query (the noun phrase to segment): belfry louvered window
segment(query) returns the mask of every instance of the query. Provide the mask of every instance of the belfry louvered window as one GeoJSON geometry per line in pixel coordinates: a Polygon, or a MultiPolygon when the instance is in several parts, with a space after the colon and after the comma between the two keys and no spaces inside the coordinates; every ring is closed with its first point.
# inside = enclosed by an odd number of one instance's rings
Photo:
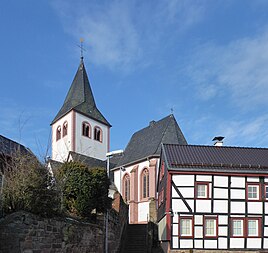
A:
{"type": "Polygon", "coordinates": [[[83,122],[82,125],[82,135],[86,137],[89,137],[90,139],[91,135],[91,127],[89,123],[87,122],[83,122]]]}

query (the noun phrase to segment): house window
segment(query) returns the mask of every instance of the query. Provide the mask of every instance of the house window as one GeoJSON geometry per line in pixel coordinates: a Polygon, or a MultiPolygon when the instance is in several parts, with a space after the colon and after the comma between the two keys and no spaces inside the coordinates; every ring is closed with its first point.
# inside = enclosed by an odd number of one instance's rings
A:
{"type": "Polygon", "coordinates": [[[205,221],[204,224],[204,236],[207,237],[217,237],[217,218],[215,217],[205,217],[204,220],[205,221]]]}
{"type": "Polygon", "coordinates": [[[68,131],[68,125],[67,120],[65,123],[64,121],[63,128],[63,137],[67,135],[68,131]]]}
{"type": "Polygon", "coordinates": [[[180,237],[184,237],[188,238],[193,236],[193,217],[180,217],[179,228],[180,226],[180,237]]]}
{"type": "Polygon", "coordinates": [[[82,135],[86,137],[89,137],[90,139],[91,135],[91,127],[89,123],[87,122],[83,122],[82,125],[82,135]]]}
{"type": "Polygon", "coordinates": [[[61,140],[61,128],[62,127],[58,126],[56,132],[56,140],[57,142],[60,138],[61,140]]]}
{"type": "Polygon", "coordinates": [[[231,223],[232,231],[231,229],[232,233],[232,237],[243,237],[244,235],[244,218],[237,219],[233,218],[235,219],[232,219],[231,223]]]}
{"type": "Polygon", "coordinates": [[[209,198],[209,183],[207,182],[197,182],[196,185],[196,198],[207,199],[209,198]]]}
{"type": "Polygon", "coordinates": [[[164,189],[163,189],[159,192],[158,199],[158,206],[161,206],[163,204],[164,200],[164,189]]]}
{"type": "Polygon", "coordinates": [[[162,180],[163,176],[164,178],[165,168],[164,163],[163,161],[161,167],[160,180],[162,180]]]}
{"type": "Polygon", "coordinates": [[[268,185],[266,185],[265,188],[265,197],[267,201],[268,199],[268,185]]]}
{"type": "Polygon", "coordinates": [[[129,201],[130,199],[130,178],[128,174],[126,174],[123,179],[123,196],[125,200],[125,201],[129,201]]]}
{"type": "Polygon", "coordinates": [[[260,237],[260,232],[259,234],[260,228],[260,219],[254,218],[256,219],[248,218],[247,221],[247,233],[248,237],[260,237]]]}
{"type": "Polygon", "coordinates": [[[142,198],[148,198],[149,196],[149,173],[148,169],[144,169],[142,172],[141,177],[142,183],[141,181],[142,191],[142,198]]]}
{"type": "Polygon", "coordinates": [[[247,184],[247,199],[250,200],[258,200],[260,199],[260,195],[259,192],[260,186],[257,184],[247,184]]]}
{"type": "Polygon", "coordinates": [[[102,131],[100,127],[95,127],[94,130],[94,140],[96,140],[102,142],[102,131]]]}

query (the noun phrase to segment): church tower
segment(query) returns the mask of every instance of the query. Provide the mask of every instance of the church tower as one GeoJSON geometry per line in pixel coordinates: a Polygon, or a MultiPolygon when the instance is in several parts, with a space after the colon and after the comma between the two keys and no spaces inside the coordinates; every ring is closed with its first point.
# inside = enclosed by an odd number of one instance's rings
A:
{"type": "Polygon", "coordinates": [[[81,58],[80,64],[62,107],[61,108],[51,124],[52,128],[52,159],[61,162],[66,161],[69,153],[71,151],[94,158],[102,160],[106,160],[106,153],[109,152],[110,136],[110,128],[111,126],[98,109],[95,102],[86,71],[82,56],[81,58]]]}

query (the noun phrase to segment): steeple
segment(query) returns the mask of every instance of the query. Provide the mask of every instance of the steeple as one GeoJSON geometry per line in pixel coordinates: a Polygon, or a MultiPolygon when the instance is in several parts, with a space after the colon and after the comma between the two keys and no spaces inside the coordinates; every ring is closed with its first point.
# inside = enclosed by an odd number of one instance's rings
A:
{"type": "Polygon", "coordinates": [[[74,110],[80,113],[106,125],[110,127],[110,124],[101,113],[98,109],[96,105],[92,91],[90,85],[86,71],[83,60],[83,57],[81,57],[80,64],[73,81],[66,97],[63,105],[58,113],[52,122],[51,125],[61,118],[65,115],[72,110],[74,110]]]}

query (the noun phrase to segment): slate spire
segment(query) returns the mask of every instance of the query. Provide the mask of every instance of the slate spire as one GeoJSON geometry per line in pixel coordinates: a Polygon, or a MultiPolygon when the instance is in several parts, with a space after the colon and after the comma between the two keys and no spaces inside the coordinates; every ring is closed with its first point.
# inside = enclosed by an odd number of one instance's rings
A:
{"type": "Polygon", "coordinates": [[[55,123],[59,119],[65,115],[72,110],[74,110],[87,116],[108,126],[111,126],[98,109],[96,105],[92,91],[90,85],[86,71],[83,60],[83,57],[81,57],[80,64],[77,71],[73,81],[66,97],[63,105],[58,113],[52,122],[51,125],[55,123]]]}

